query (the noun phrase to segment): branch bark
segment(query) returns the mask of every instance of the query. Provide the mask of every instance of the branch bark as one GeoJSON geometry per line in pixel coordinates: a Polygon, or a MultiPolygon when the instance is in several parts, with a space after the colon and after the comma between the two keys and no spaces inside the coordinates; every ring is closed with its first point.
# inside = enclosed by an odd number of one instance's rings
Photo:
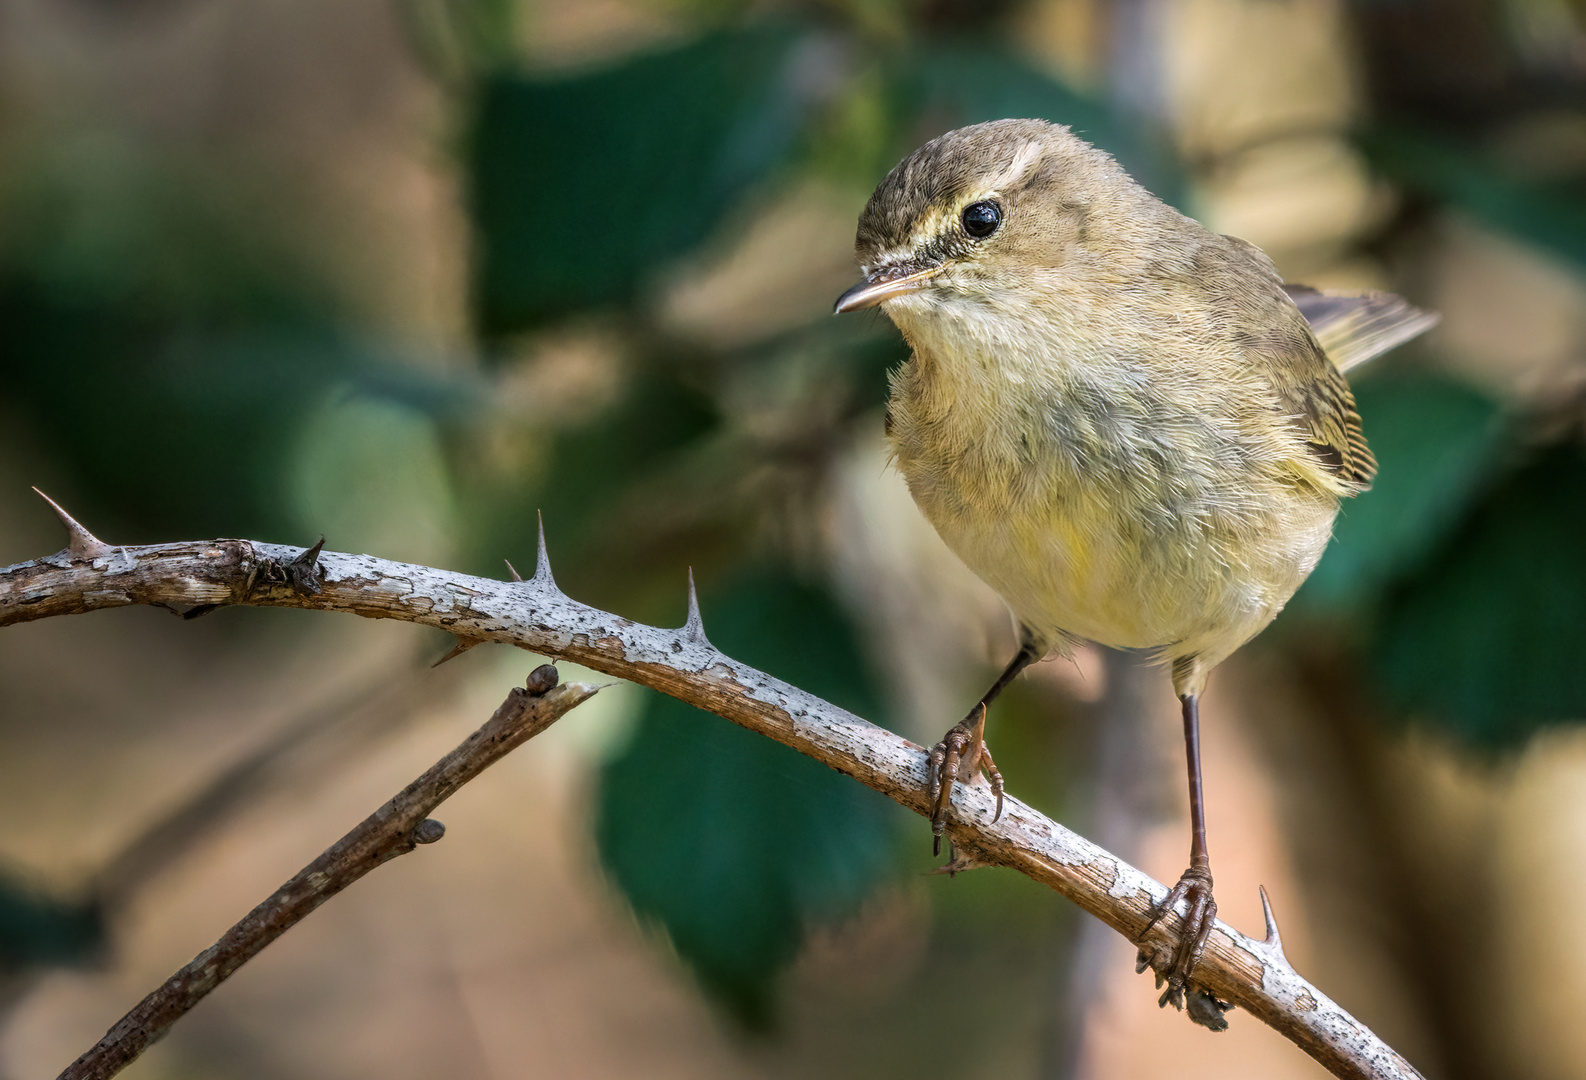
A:
{"type": "MultiPolygon", "coordinates": [[[[538,569],[529,581],[502,582],[361,555],[323,552],[315,569],[305,565],[305,549],[232,539],[119,548],[101,544],[63,514],[74,544],[58,554],[0,570],[0,626],[53,616],[135,604],[157,605],[181,613],[228,604],[314,608],[440,627],[467,641],[495,641],[571,661],[660,691],[777,740],[883,793],[916,813],[927,816],[925,749],[721,653],[707,640],[691,590],[689,621],[676,631],[646,626],[574,601],[556,589],[541,536],[538,569]]],[[[1138,870],[1010,796],[1000,821],[993,823],[993,800],[983,785],[959,785],[947,829],[965,864],[1007,866],[1049,886],[1135,943],[1167,889],[1138,870]]],[[[1284,1035],[1340,1078],[1409,1080],[1420,1075],[1406,1060],[1295,972],[1285,958],[1269,909],[1267,939],[1255,940],[1218,921],[1195,977],[1207,991],[1244,1009],[1284,1035]]],[[[1171,926],[1159,925],[1140,947],[1160,971],[1169,954],[1171,926]]]]}
{"type": "Polygon", "coordinates": [[[545,666],[530,675],[530,690],[515,687],[492,717],[467,739],[276,890],[218,940],[135,1006],[94,1046],[63,1071],[57,1080],[102,1080],[114,1076],[168,1030],[171,1025],[256,954],[329,899],[383,863],[441,838],[445,828],[427,814],[489,766],[595,693],[597,688],[582,684],[555,685],[555,669],[545,666]]]}

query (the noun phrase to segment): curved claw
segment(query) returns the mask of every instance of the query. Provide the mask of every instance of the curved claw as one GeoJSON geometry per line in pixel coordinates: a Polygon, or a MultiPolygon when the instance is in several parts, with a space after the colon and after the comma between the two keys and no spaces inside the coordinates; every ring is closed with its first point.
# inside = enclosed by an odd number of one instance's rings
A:
{"type": "Polygon", "coordinates": [[[1182,879],[1172,888],[1162,902],[1154,907],[1150,918],[1137,937],[1135,941],[1142,941],[1173,909],[1179,900],[1183,898],[1188,888],[1186,881],[1182,879]]]}
{"type": "Polygon", "coordinates": [[[1192,867],[1185,872],[1160,904],[1155,907],[1151,917],[1135,940],[1143,940],[1175,907],[1180,899],[1188,899],[1188,905],[1165,977],[1167,987],[1158,1003],[1182,1008],[1184,990],[1204,952],[1216,919],[1217,907],[1212,890],[1213,884],[1209,869],[1204,867],[1192,867]]]}
{"type": "Polygon", "coordinates": [[[932,809],[930,820],[933,836],[933,855],[940,855],[941,838],[945,829],[946,814],[951,802],[952,787],[958,776],[962,750],[953,744],[950,732],[948,737],[934,747],[929,756],[929,784],[932,809]]]}
{"type": "MultiPolygon", "coordinates": [[[[997,822],[1002,816],[1004,796],[1004,784],[1002,775],[996,766],[990,754],[989,749],[982,740],[980,746],[980,755],[979,768],[990,784],[996,800],[993,823],[997,822]]],[[[982,726],[985,719],[982,715],[982,726]]]]}
{"type": "Polygon", "coordinates": [[[928,760],[928,790],[932,808],[931,819],[935,850],[938,854],[954,783],[962,776],[972,776],[978,771],[987,777],[996,799],[996,808],[993,821],[1000,820],[1003,808],[1004,788],[1003,778],[983,740],[986,707],[983,701],[962,721],[947,732],[941,741],[931,749],[928,760]]]}

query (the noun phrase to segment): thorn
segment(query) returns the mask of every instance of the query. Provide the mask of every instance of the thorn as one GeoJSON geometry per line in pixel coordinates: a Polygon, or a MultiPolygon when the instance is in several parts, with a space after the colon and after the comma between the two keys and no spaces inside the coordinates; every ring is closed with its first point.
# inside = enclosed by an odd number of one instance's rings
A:
{"type": "Polygon", "coordinates": [[[524,580],[509,560],[503,559],[512,576],[514,582],[520,583],[524,580]]]}
{"type": "Polygon", "coordinates": [[[702,644],[709,644],[704,631],[694,577],[690,566],[688,572],[687,617],[682,631],[685,639],[702,644]]]}
{"type": "Polygon", "coordinates": [[[322,571],[318,564],[318,559],[326,542],[323,534],[312,547],[306,549],[285,568],[289,582],[294,591],[300,594],[317,594],[321,591],[320,580],[322,571]]]}
{"type": "Polygon", "coordinates": [[[326,541],[324,535],[321,535],[314,545],[306,549],[294,560],[294,564],[306,567],[313,567],[322,551],[326,541]]]}
{"type": "Polygon", "coordinates": [[[1279,955],[1283,955],[1283,948],[1280,933],[1275,918],[1268,894],[1263,886],[1258,885],[1263,908],[1266,933],[1263,943],[1273,948],[1279,955]]]}
{"type": "Polygon", "coordinates": [[[556,587],[550,566],[543,524],[543,514],[537,511],[538,527],[538,541],[536,561],[536,568],[532,579],[533,583],[547,585],[554,591],[556,587]]]}
{"type": "Polygon", "coordinates": [[[113,552],[113,548],[99,540],[73,518],[57,503],[35,486],[32,489],[51,506],[58,516],[69,535],[68,551],[79,558],[90,559],[110,556],[113,552]]]}
{"type": "Polygon", "coordinates": [[[431,665],[432,669],[441,665],[468,651],[483,642],[483,639],[475,638],[466,638],[457,634],[456,643],[450,651],[431,665]]]}

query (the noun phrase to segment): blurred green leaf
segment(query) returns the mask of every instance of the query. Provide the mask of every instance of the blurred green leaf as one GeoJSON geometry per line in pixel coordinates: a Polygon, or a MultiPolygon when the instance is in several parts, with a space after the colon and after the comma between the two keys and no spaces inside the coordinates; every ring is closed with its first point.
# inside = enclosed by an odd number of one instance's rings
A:
{"type": "Polygon", "coordinates": [[[0,274],[0,354],[6,357],[0,397],[47,441],[51,458],[73,474],[87,499],[73,506],[112,535],[119,524],[138,534],[275,535],[304,526],[293,516],[290,487],[295,437],[303,419],[338,382],[374,399],[383,396],[445,412],[479,395],[471,385],[386,372],[393,362],[324,321],[275,317],[268,310],[213,319],[196,310],[181,311],[179,300],[133,295],[118,299],[69,292],[29,278],[0,274]]]}
{"type": "Polygon", "coordinates": [[[1354,389],[1365,430],[1380,467],[1371,491],[1343,503],[1331,546],[1296,598],[1296,604],[1344,608],[1373,600],[1388,580],[1416,565],[1463,513],[1505,447],[1503,419],[1498,404],[1462,383],[1429,374],[1381,372],[1361,380],[1354,389]]]}
{"type": "Polygon", "coordinates": [[[324,535],[346,550],[377,552],[388,558],[432,565],[444,564],[452,554],[449,542],[455,527],[450,487],[432,418],[406,404],[355,393],[333,391],[327,400],[301,420],[288,472],[300,536],[324,535]]]}
{"type": "Polygon", "coordinates": [[[1579,177],[1541,184],[1514,175],[1505,169],[1501,161],[1474,145],[1415,128],[1395,126],[1377,129],[1362,136],[1361,143],[1373,165],[1392,178],[1530,242],[1586,265],[1586,184],[1579,177]]]}
{"type": "Polygon", "coordinates": [[[303,528],[289,512],[290,463],[299,422],[339,382],[369,397],[390,397],[436,413],[455,409],[483,396],[475,385],[440,380],[347,332],[329,302],[323,282],[259,220],[225,193],[225,178],[195,173],[120,144],[81,140],[17,168],[0,195],[0,209],[16,227],[0,238],[0,400],[73,481],[72,508],[105,534],[126,540],[177,535],[288,535],[303,528]]]}
{"type": "MultiPolygon", "coordinates": [[[[847,915],[877,882],[889,862],[897,809],[882,796],[786,747],[667,697],[651,695],[631,745],[602,774],[596,838],[606,867],[639,914],[657,920],[710,995],[751,1028],[771,1021],[776,976],[795,958],[807,925],[847,915]]],[[[776,570],[758,570],[727,583],[703,604],[708,634],[727,653],[863,715],[878,716],[878,698],[851,624],[827,592],[776,570]]]]}
{"type": "MultiPolygon", "coordinates": [[[[664,571],[666,602],[676,596],[678,560],[664,547],[665,531],[678,523],[624,520],[635,499],[661,491],[665,478],[720,429],[720,416],[713,401],[666,363],[641,363],[623,381],[619,398],[582,425],[555,432],[527,449],[526,455],[495,467],[479,467],[479,447],[467,423],[453,427],[449,450],[461,521],[466,521],[464,569],[487,575],[501,574],[504,556],[526,572],[532,563],[538,519],[543,516],[557,578],[569,592],[584,601],[639,618],[652,617],[643,597],[653,583],[651,571],[664,571]]],[[[699,565],[704,552],[692,546],[688,557],[699,565]]]]}
{"type": "Polygon", "coordinates": [[[1586,718],[1586,529],[1586,451],[1574,443],[1549,447],[1492,488],[1427,563],[1392,592],[1379,624],[1373,658],[1386,690],[1407,710],[1446,726],[1471,743],[1489,746],[1515,745],[1542,724],[1586,718]]]}
{"type": "Polygon", "coordinates": [[[91,958],[104,944],[104,927],[99,910],[92,905],[64,902],[51,898],[0,870],[0,974],[43,965],[63,966],[81,963],[91,958]]]}
{"type": "Polygon", "coordinates": [[[551,481],[543,494],[545,510],[562,526],[572,526],[575,545],[590,541],[580,525],[629,486],[642,483],[646,474],[673,455],[715,429],[721,420],[713,402],[675,374],[654,366],[636,369],[625,384],[622,398],[591,423],[559,435],[549,469],[551,481]]]}
{"type": "MultiPolygon", "coordinates": [[[[135,304],[111,305],[46,291],[33,282],[0,282],[0,352],[20,362],[9,364],[0,394],[47,439],[53,459],[75,474],[91,497],[88,505],[76,504],[102,530],[114,526],[96,511],[107,510],[122,522],[149,530],[197,528],[204,532],[243,535],[283,524],[271,508],[275,477],[268,460],[285,454],[288,419],[300,398],[300,388],[288,381],[275,387],[256,375],[242,393],[227,392],[228,375],[218,357],[209,355],[207,369],[186,362],[215,344],[201,334],[186,333],[183,350],[172,347],[177,330],[157,314],[135,304]]],[[[303,357],[301,342],[277,341],[283,357],[303,357]]]]}
{"type": "Polygon", "coordinates": [[[443,80],[457,81],[502,67],[511,61],[518,45],[519,6],[516,0],[398,0],[395,10],[414,52],[427,69],[443,80]]]}
{"type": "Polygon", "coordinates": [[[523,329],[591,306],[628,301],[654,266],[699,244],[748,187],[784,161],[802,126],[809,97],[796,72],[798,36],[783,28],[758,27],[710,34],[693,43],[573,77],[545,79],[502,73],[487,80],[480,95],[469,154],[470,202],[479,253],[474,289],[477,323],[486,337],[523,329]]]}

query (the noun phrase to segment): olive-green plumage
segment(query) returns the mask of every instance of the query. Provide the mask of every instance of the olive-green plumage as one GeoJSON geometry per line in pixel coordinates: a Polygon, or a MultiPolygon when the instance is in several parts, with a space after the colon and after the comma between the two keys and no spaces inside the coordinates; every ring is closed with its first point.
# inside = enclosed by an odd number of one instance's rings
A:
{"type": "Polygon", "coordinates": [[[912,358],[893,377],[886,425],[895,456],[916,501],[946,543],[1007,601],[1022,626],[1020,651],[976,707],[930,751],[928,766],[932,829],[940,842],[957,779],[984,772],[1001,802],[1001,777],[982,740],[987,707],[1027,663],[1080,637],[1114,647],[1151,649],[1170,666],[1184,716],[1192,833],[1190,867],[1155,909],[1141,940],[1183,900],[1188,904],[1170,957],[1150,959],[1168,979],[1162,1003],[1182,1002],[1216,919],[1200,770],[1198,699],[1209,671],[1272,620],[1315,566],[1327,543],[1340,498],[1367,489],[1376,470],[1343,370],[1429,328],[1436,319],[1388,295],[1336,296],[1283,283],[1269,258],[1245,241],[1212,233],[1144,191],[1107,155],[1056,124],[1006,119],[953,131],[919,148],[883,179],[860,217],[856,247],[866,278],[837,301],[838,312],[880,304],[913,348],[912,358]]]}
{"type": "Polygon", "coordinates": [[[1198,693],[1208,670],[1269,623],[1319,560],[1341,497],[1368,488],[1375,470],[1350,391],[1266,256],[1244,241],[1210,232],[1139,187],[1108,155],[1054,124],[1008,119],[952,131],[912,153],[882,181],[860,217],[856,247],[868,281],[887,291],[849,306],[879,301],[913,348],[913,358],[893,377],[887,424],[896,459],[918,504],[951,548],[1001,594],[1039,645],[1061,649],[1074,637],[1119,647],[1152,648],[1172,662],[1178,693],[1198,693]],[[989,236],[972,237],[962,219],[966,206],[994,203],[1001,221],[989,236]]]}

